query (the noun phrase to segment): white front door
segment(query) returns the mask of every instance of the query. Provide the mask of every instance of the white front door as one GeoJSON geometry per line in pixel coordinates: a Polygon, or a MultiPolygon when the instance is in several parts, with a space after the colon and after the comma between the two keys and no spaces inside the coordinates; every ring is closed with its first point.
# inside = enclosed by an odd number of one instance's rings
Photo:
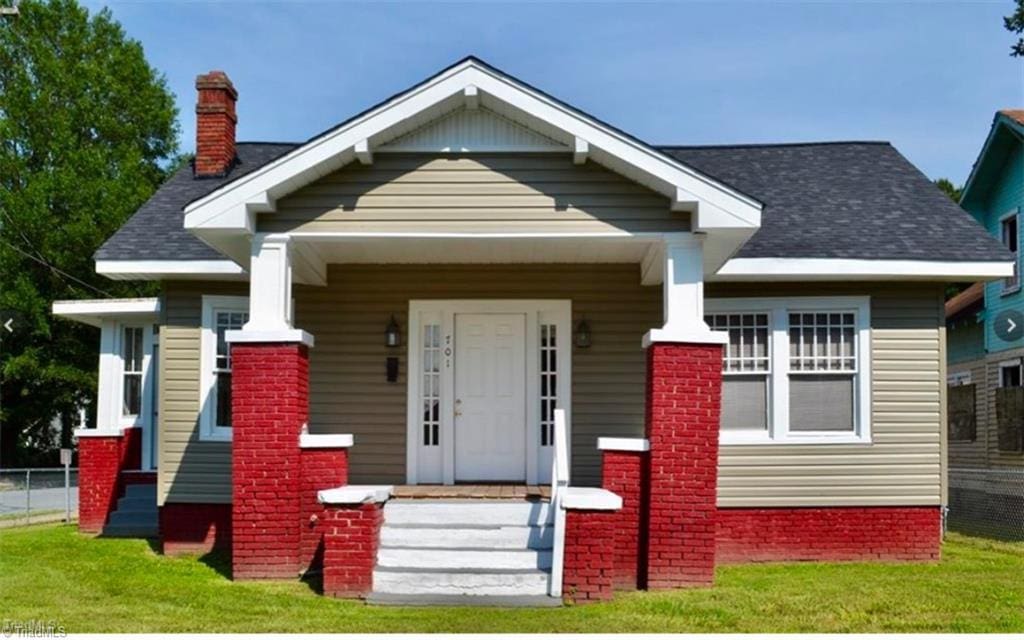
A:
{"type": "Polygon", "coordinates": [[[455,394],[454,408],[455,480],[464,482],[479,481],[524,481],[526,477],[526,313],[467,313],[455,315],[455,394]]]}

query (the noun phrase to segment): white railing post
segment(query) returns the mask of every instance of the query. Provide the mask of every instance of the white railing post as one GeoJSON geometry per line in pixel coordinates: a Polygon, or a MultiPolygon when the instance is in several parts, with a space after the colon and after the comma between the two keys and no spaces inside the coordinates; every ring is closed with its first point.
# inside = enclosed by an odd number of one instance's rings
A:
{"type": "Polygon", "coordinates": [[[554,444],[551,479],[552,477],[550,508],[552,512],[553,538],[551,581],[548,593],[553,597],[561,597],[564,568],[565,522],[565,512],[562,505],[565,490],[569,484],[569,467],[567,445],[567,427],[564,409],[556,409],[554,413],[554,444]]]}

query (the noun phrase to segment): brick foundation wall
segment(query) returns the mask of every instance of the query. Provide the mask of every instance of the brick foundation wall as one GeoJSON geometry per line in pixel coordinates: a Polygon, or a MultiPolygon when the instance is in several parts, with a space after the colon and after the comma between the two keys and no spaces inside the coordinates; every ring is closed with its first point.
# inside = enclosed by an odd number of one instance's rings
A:
{"type": "Polygon", "coordinates": [[[373,589],[372,573],[376,562],[383,516],[383,505],[371,503],[351,506],[329,506],[324,509],[323,524],[324,547],[323,590],[324,595],[343,598],[363,597],[373,589]]]}
{"type": "Polygon", "coordinates": [[[344,448],[301,449],[301,499],[302,503],[300,544],[301,542],[300,564],[303,569],[316,571],[323,568],[324,540],[324,507],[317,501],[317,493],[322,490],[348,485],[348,450],[344,448]]]}
{"type": "Polygon", "coordinates": [[[615,570],[615,549],[616,511],[568,510],[566,514],[563,585],[563,599],[572,602],[588,602],[612,599],[615,570]]]}
{"type": "Polygon", "coordinates": [[[718,446],[721,388],[721,346],[705,344],[654,343],[647,350],[646,436],[650,444],[648,495],[646,514],[647,541],[643,559],[645,574],[640,580],[649,590],[712,584],[714,576],[715,553],[718,446]]]}
{"type": "Polygon", "coordinates": [[[719,510],[717,526],[717,556],[720,563],[733,563],[773,561],[930,561],[939,559],[941,543],[941,516],[939,507],[831,507],[827,508],[732,508],[719,510]]]}
{"type": "Polygon", "coordinates": [[[160,535],[163,553],[169,555],[207,553],[215,549],[224,550],[231,550],[231,526],[232,506],[228,504],[165,503],[159,510],[160,535]]]}
{"type": "Polygon", "coordinates": [[[232,479],[233,489],[232,512],[232,551],[233,577],[237,579],[296,578],[300,568],[300,434],[308,416],[308,350],[301,344],[260,344],[240,343],[232,345],[232,479]]]}
{"type": "Polygon", "coordinates": [[[602,458],[602,488],[620,496],[623,501],[622,509],[614,513],[614,562],[613,585],[616,589],[635,590],[638,586],[638,578],[640,571],[639,550],[646,546],[646,535],[640,526],[641,508],[644,480],[647,473],[647,452],[610,450],[604,450],[602,458]]]}
{"type": "Polygon", "coordinates": [[[121,433],[101,436],[91,435],[80,437],[78,443],[79,465],[79,530],[86,533],[100,533],[123,493],[124,483],[121,472],[141,467],[141,429],[129,428],[121,433]]]}

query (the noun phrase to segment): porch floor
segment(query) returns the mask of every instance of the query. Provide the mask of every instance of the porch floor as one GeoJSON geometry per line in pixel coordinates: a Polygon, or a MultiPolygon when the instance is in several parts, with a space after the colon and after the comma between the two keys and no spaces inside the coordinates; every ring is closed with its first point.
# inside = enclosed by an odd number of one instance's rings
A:
{"type": "Polygon", "coordinates": [[[550,486],[515,484],[461,484],[459,485],[398,485],[394,487],[393,497],[400,499],[435,499],[500,500],[504,499],[513,500],[550,500],[550,486]]]}

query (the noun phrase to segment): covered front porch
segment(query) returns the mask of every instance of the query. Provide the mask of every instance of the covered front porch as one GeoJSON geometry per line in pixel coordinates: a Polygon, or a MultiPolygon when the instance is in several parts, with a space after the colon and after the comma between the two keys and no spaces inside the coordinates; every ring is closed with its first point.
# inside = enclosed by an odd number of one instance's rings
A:
{"type": "MultiPolygon", "coordinates": [[[[600,456],[596,446],[599,437],[641,437],[644,431],[645,335],[674,327],[681,340],[719,339],[705,329],[702,318],[700,240],[688,234],[639,238],[567,239],[536,255],[532,262],[499,262],[502,248],[526,253],[535,242],[525,239],[477,239],[477,246],[495,245],[489,263],[410,263],[415,254],[408,253],[404,264],[335,263],[324,265],[322,284],[295,284],[279,296],[257,278],[261,268],[255,264],[248,298],[204,300],[218,328],[230,340],[308,340],[309,366],[309,414],[305,429],[312,434],[350,434],[356,442],[348,463],[352,482],[397,484],[550,483],[553,412],[557,406],[566,410],[571,468],[575,484],[594,486],[600,483],[600,456]],[[263,315],[267,297],[290,300],[283,330],[256,329],[273,325],[263,315]],[[678,309],[676,323],[663,321],[666,307],[678,309]],[[676,270],[664,286],[666,263],[676,270]]],[[[356,242],[333,243],[274,234],[263,238],[265,259],[287,260],[287,275],[276,281],[295,282],[294,255],[353,255],[356,242]]],[[[443,257],[448,240],[421,238],[420,243],[443,257]]],[[[216,415],[220,399],[212,392],[205,405],[216,415]]]]}

